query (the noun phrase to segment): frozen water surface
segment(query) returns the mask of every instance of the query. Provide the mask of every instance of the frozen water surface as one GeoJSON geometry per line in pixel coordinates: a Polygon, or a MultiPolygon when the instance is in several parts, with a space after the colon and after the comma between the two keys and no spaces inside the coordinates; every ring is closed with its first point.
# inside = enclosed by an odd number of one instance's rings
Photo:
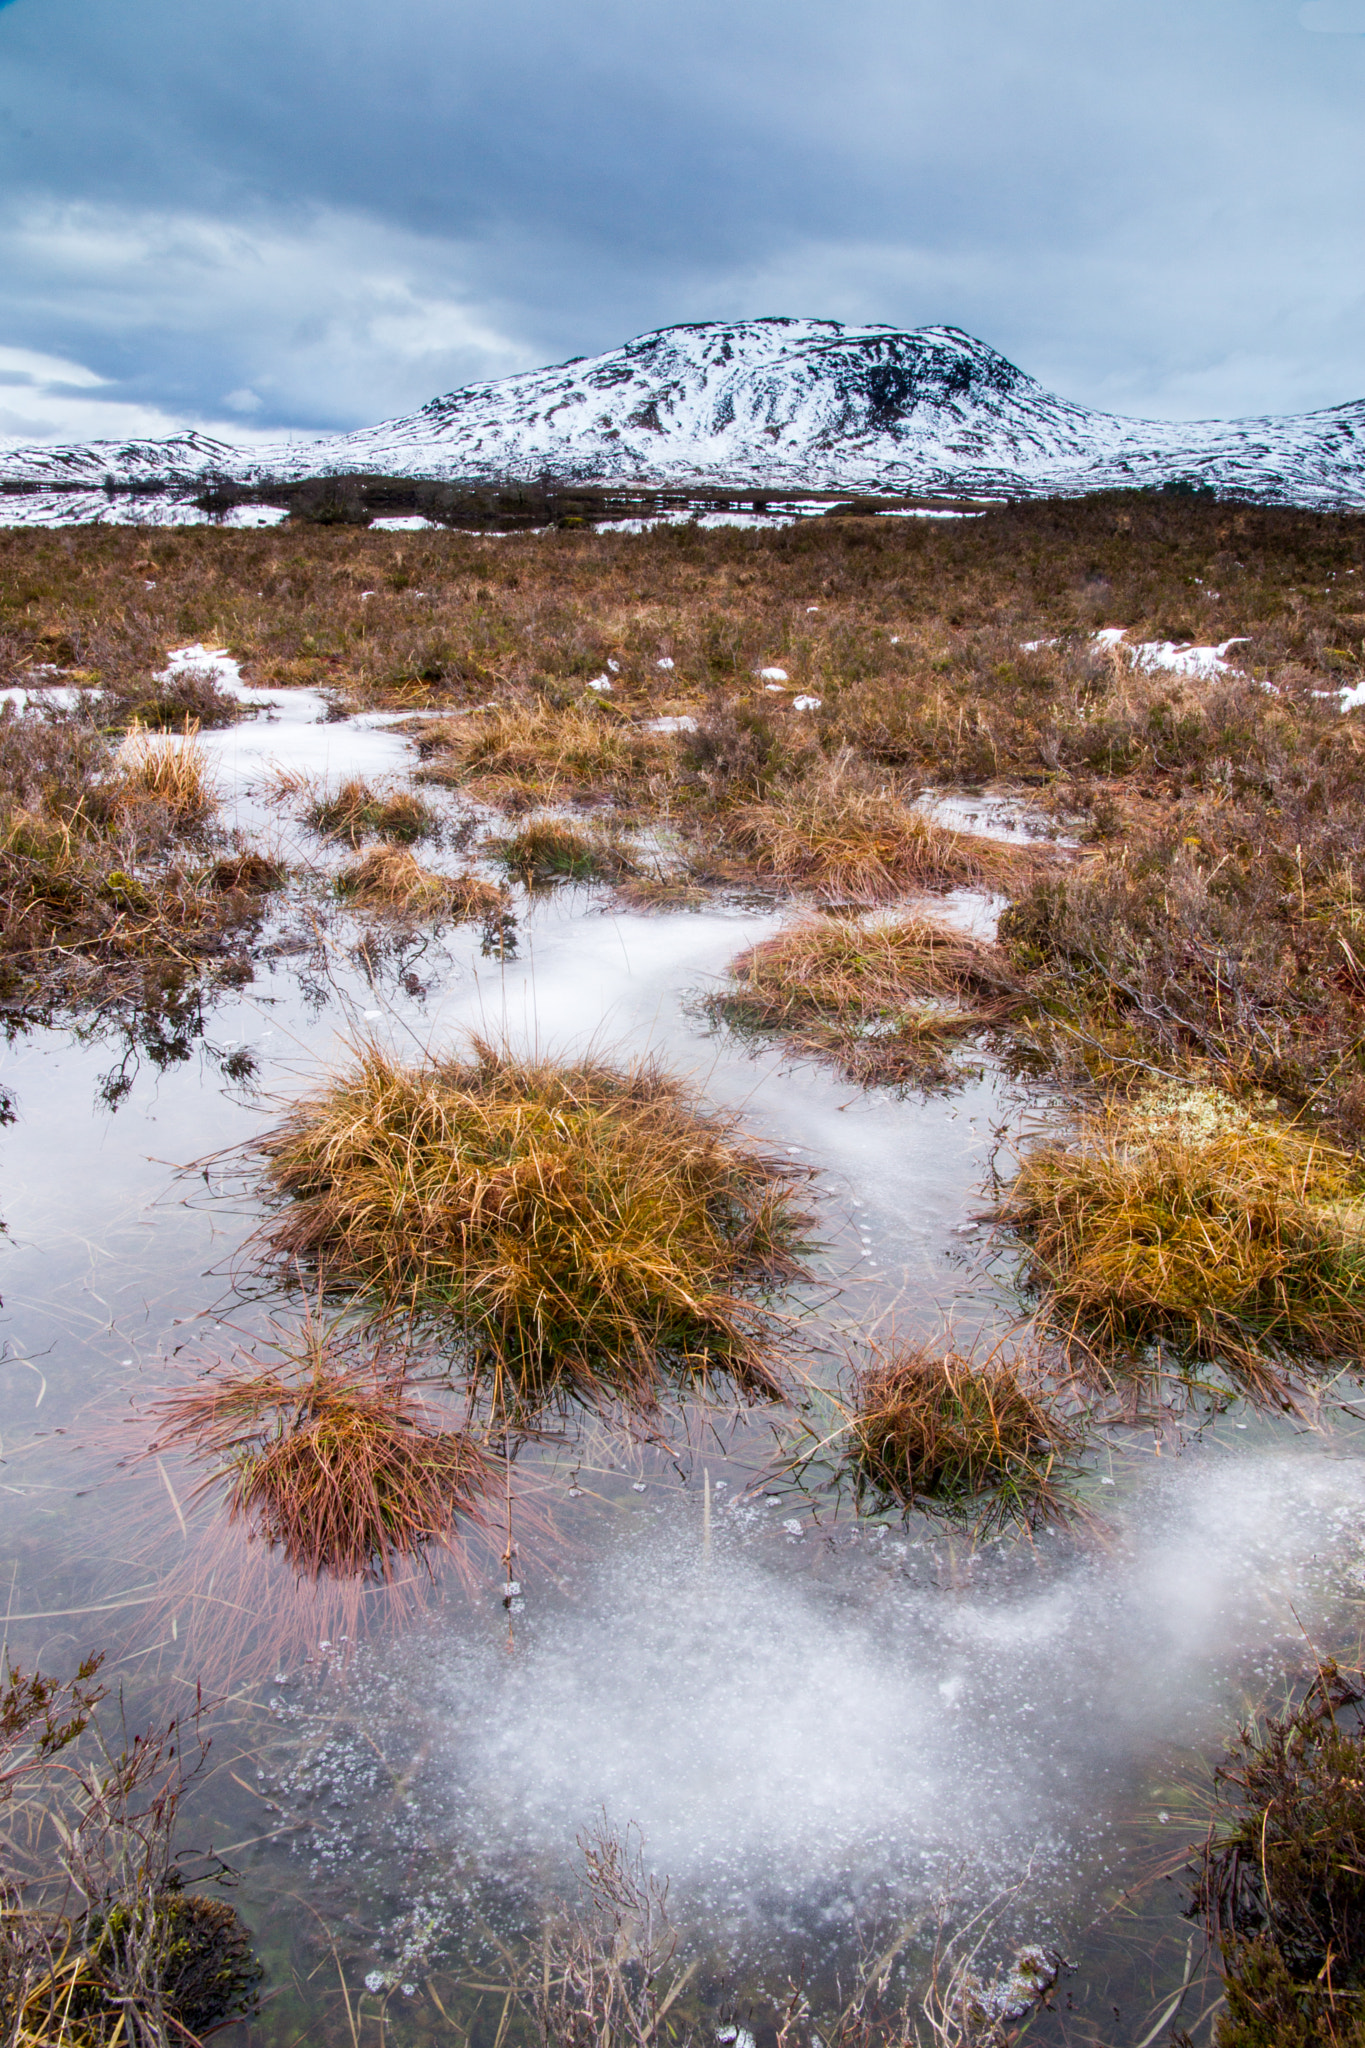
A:
{"type": "MultiPolygon", "coordinates": [[[[1155,1791],[1220,1747],[1243,1705],[1301,1656],[1302,1629],[1324,1641],[1365,1584],[1365,1469],[1349,1437],[1320,1439],[1232,1412],[1184,1447],[1120,1440],[1103,1503],[1111,1537],[979,1551],[919,1520],[887,1527],[836,1508],[827,1492],[773,1477],[779,1419],[762,1410],[707,1426],[686,1405],[675,1418],[679,1462],[600,1433],[530,1457],[525,1481],[561,1539],[519,1527],[514,1654],[508,1655],[500,1562],[388,1645],[361,1648],[345,1682],[306,1686],[292,1663],[279,1701],[244,1680],[232,1705],[236,1776],[278,1802],[283,1821],[222,1772],[208,1794],[216,1843],[237,1843],[249,1919],[288,1928],[299,1891],[333,1924],[388,1926],[423,1896],[474,1896],[511,1931],[570,1883],[574,1837],[600,1815],[640,1825],[689,1937],[737,1973],[849,1967],[869,1939],[948,1883],[979,1904],[1022,1879],[1011,1926],[1096,1955],[1092,1916],[1150,1850],[1155,1791]],[[701,1467],[713,1482],[710,1545],[702,1540],[701,1467]]],[[[477,930],[395,942],[308,896],[271,908],[251,984],[221,993],[174,1043],[139,1030],[28,1031],[4,1052],[19,1120],[3,1132],[0,1535],[14,1654],[60,1667],[101,1645],[150,1715],[194,1676],[195,1638],[154,1600],[184,1541],[157,1473],[123,1456],[146,1439],[136,1409],[164,1388],[185,1346],[225,1350],[265,1318],[240,1254],[261,1213],[241,1173],[202,1163],[257,1134],[360,1033],[412,1052],[460,1050],[471,1029],[539,1053],[657,1057],[813,1173],[814,1277],[793,1299],[821,1340],[816,1377],[867,1336],[997,1332],[1016,1307],[1008,1276],[971,1235],[998,1165],[1048,1114],[991,1068],[929,1099],[860,1092],[817,1066],[714,1030],[703,1004],[735,954],[794,913],[758,904],[654,916],[625,912],[599,889],[520,900],[517,957],[484,958],[477,930]],[[224,1061],[247,1053],[256,1081],[228,1079],[224,1061]]],[[[330,721],[316,692],[248,690],[219,649],[192,648],[172,662],[209,665],[258,715],[200,741],[213,755],[230,823],[280,822],[266,790],[272,770],[399,779],[414,763],[402,731],[377,719],[330,721]]],[[[1188,1932],[1169,1887],[1150,1907],[1152,1943],[1169,1942],[1177,1982],[1188,1932]]],[[[994,902],[966,890],[931,905],[971,930],[990,930],[994,902]]],[[[1111,2038],[1136,2043],[1145,2029],[1126,2009],[1111,2038]]],[[[461,1916],[452,1904],[446,1952],[459,1955],[461,1916]]]]}

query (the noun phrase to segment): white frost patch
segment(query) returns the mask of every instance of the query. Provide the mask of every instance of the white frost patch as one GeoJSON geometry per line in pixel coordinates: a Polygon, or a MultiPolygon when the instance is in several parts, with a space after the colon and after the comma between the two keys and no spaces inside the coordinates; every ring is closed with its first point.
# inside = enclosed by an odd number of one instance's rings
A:
{"type": "Polygon", "coordinates": [[[597,677],[588,679],[586,686],[594,691],[603,692],[611,692],[613,686],[609,676],[605,673],[597,677]]]}
{"type": "Polygon", "coordinates": [[[30,687],[12,686],[0,690],[0,703],[11,702],[21,714],[31,707],[35,709],[49,708],[64,711],[74,710],[81,701],[81,691],[75,687],[40,683],[30,687]]]}
{"type": "MultiPolygon", "coordinates": [[[[1199,646],[1168,641],[1126,644],[1126,628],[1106,628],[1093,635],[1093,644],[1103,648],[1126,647],[1133,669],[1151,673],[1163,671],[1209,681],[1219,675],[1236,673],[1236,667],[1226,658],[1230,649],[1248,642],[1245,636],[1231,638],[1217,645],[1199,646]]],[[[1030,643],[1034,647],[1056,643],[1030,643]]]]}
{"type": "Polygon", "coordinates": [[[222,523],[228,527],[236,529],[254,529],[274,527],[284,522],[290,516],[288,508],[262,504],[244,504],[232,508],[226,515],[222,523]]]}
{"type": "Polygon", "coordinates": [[[165,669],[156,674],[157,681],[173,681],[178,674],[191,673],[204,676],[215,684],[223,693],[250,702],[242,676],[240,663],[229,655],[226,649],[211,649],[198,642],[186,647],[170,651],[165,669]]]}
{"type": "Polygon", "coordinates": [[[370,521],[370,531],[407,532],[434,530],[439,523],[419,515],[394,516],[376,517],[370,521]]]}
{"type": "Polygon", "coordinates": [[[778,666],[768,666],[760,669],[757,673],[760,680],[784,684],[789,681],[788,671],[778,666]]]}
{"type": "Polygon", "coordinates": [[[1163,670],[1186,676],[1210,679],[1218,675],[1236,673],[1235,665],[1227,659],[1228,649],[1240,644],[1247,644],[1246,640],[1234,638],[1215,646],[1178,645],[1172,642],[1140,643],[1132,649],[1133,667],[1151,672],[1163,670]]]}
{"type": "Polygon", "coordinates": [[[805,712],[818,711],[822,705],[822,698],[811,695],[801,695],[794,698],[792,708],[798,712],[805,712]]]}
{"type": "Polygon", "coordinates": [[[947,509],[909,508],[888,508],[880,511],[876,516],[947,520],[984,517],[983,511],[966,511],[947,509]]]}
{"type": "Polygon", "coordinates": [[[665,734],[698,731],[697,719],[687,715],[660,717],[646,724],[643,729],[647,732],[665,734]]]}
{"type": "Polygon", "coordinates": [[[1352,687],[1343,687],[1337,694],[1341,711],[1346,712],[1365,705],[1365,682],[1352,687]]]}
{"type": "Polygon", "coordinates": [[[1043,838],[1061,846],[1076,846],[1077,840],[1054,834],[1046,818],[1018,798],[988,795],[975,796],[924,790],[916,800],[917,808],[948,829],[1006,844],[1033,845],[1043,838]]]}

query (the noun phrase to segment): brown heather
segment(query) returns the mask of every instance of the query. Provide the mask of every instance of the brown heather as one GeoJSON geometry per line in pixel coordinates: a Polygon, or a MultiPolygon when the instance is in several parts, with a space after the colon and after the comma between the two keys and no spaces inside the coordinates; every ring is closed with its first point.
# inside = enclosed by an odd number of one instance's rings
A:
{"type": "MultiPolygon", "coordinates": [[[[268,532],[95,530],[0,534],[0,682],[20,682],[39,664],[100,685],[119,722],[156,692],[167,649],[191,637],[228,644],[256,683],[323,685],[343,703],[399,704],[424,715],[420,741],[432,778],[515,810],[605,805],[619,824],[665,823],[685,858],[679,872],[635,890],[686,901],[695,886],[746,882],[848,904],[888,901],[905,891],[983,879],[1015,898],[1004,932],[1028,992],[1033,1053],[1074,1080],[1130,1081],[1148,1068],[1210,1072],[1234,1089],[1266,1089],[1356,1143],[1365,1132],[1365,975],[1356,838],[1365,788],[1365,714],[1340,715],[1334,692],[1365,677],[1365,531],[1359,518],[1133,493],[994,509],[958,522],[817,517],[782,531],[551,532],[502,538],[296,525],[268,532]],[[1082,821],[1090,842],[1079,864],[1019,860],[936,827],[914,803],[922,787],[990,780],[1082,821]],[[1132,639],[1240,640],[1244,674],[1208,681],[1140,671],[1090,636],[1119,623],[1132,639]],[[756,672],[777,663],[791,690],[770,695],[756,672]],[[821,698],[818,712],[792,711],[798,691],[821,698]],[[610,673],[610,696],[586,686],[610,673]]],[[[219,715],[188,703],[145,720],[219,715]]]]}
{"type": "Polygon", "coordinates": [[[107,1002],[119,989],[139,990],[176,983],[227,956],[234,972],[242,927],[251,928],[267,881],[263,868],[219,866],[205,858],[214,800],[203,758],[192,744],[138,733],[115,754],[100,735],[81,723],[16,716],[8,705],[0,715],[0,996],[13,1012],[45,1011],[58,1002],[107,1002]]]}

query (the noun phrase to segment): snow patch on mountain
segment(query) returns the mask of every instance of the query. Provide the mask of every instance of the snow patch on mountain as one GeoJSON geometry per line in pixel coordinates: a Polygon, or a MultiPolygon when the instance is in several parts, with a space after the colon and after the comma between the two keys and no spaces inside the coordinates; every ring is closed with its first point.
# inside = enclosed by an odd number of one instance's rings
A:
{"type": "Polygon", "coordinates": [[[1296,417],[1149,423],[1094,411],[1053,395],[996,351],[953,327],[897,328],[773,318],[667,327],[599,356],[471,386],[432,400],[412,416],[308,443],[242,450],[191,432],[169,441],[21,450],[0,457],[0,481],[16,484],[201,486],[214,479],[259,486],[326,475],[369,474],[473,484],[550,479],[557,483],[886,493],[947,497],[1027,497],[1179,482],[1264,501],[1316,506],[1365,506],[1365,401],[1296,417]]]}

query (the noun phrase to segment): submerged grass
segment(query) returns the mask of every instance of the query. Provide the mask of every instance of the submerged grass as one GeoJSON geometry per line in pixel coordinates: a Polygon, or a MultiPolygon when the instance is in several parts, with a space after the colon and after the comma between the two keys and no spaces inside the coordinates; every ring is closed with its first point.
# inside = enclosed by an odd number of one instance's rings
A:
{"type": "Polygon", "coordinates": [[[1068,1461],[1074,1460],[1083,1440],[1080,1428],[1058,1414],[1035,1375],[995,1354],[982,1361],[918,1345],[877,1359],[857,1375],[844,1463],[860,1501],[927,1510],[972,1523],[979,1534],[994,1533],[1014,1523],[1028,1527],[1073,1520],[1079,1511],[1061,1484],[1068,1461]]]}
{"type": "Polygon", "coordinates": [[[751,1291],[799,1272],[797,1240],[807,1220],[794,1205],[799,1171],[745,1143],[731,1120],[701,1110],[683,1086],[651,1065],[620,1069],[594,1062],[563,1065],[517,1059],[476,1041],[470,1058],[404,1066],[372,1044],[360,1046],[353,1065],[296,1108],[262,1144],[269,1182],[288,1203],[267,1228],[266,1241],[277,1258],[313,1268],[324,1285],[384,1316],[417,1315],[498,1382],[507,1398],[579,1397],[651,1408],[665,1373],[727,1376],[747,1392],[771,1396],[780,1385],[765,1342],[771,1331],[751,1291]]]}
{"type": "Polygon", "coordinates": [[[1082,1118],[1072,1140],[1044,1144],[1028,1154],[998,1214],[1028,1249],[1029,1271],[1051,1321],[1103,1358],[1137,1367],[1148,1347],[1161,1342],[1186,1360],[1213,1360],[1225,1366],[1253,1393],[1282,1396],[1282,1367],[1291,1361],[1358,1359],[1365,1344],[1365,1187],[1351,1158],[1327,1142],[1293,1126],[1259,1117],[1215,1090],[1176,1085],[1082,1118]]]}
{"type": "Polygon", "coordinates": [[[712,1010],[737,1028],[780,1033],[796,1050],[828,1060],[852,1080],[895,1084],[942,1081],[954,1072],[946,1051],[952,1041],[1006,1017],[1017,1000],[1019,985],[1000,952],[931,917],[910,913],[878,921],[831,917],[807,920],[750,948],[730,964],[731,987],[713,999],[712,1010]]]}
{"type": "Polygon", "coordinates": [[[218,1370],[158,1404],[159,1449],[187,1446],[196,1460],[213,1466],[200,1492],[226,1491],[228,1515],[283,1552],[299,1576],[391,1580],[400,1561],[428,1561],[429,1545],[449,1541],[461,1524],[481,1525],[494,1463],[466,1431],[439,1427],[404,1377],[403,1362],[381,1350],[363,1356],[311,1324],[296,1355],[272,1366],[253,1359],[218,1370]]]}

